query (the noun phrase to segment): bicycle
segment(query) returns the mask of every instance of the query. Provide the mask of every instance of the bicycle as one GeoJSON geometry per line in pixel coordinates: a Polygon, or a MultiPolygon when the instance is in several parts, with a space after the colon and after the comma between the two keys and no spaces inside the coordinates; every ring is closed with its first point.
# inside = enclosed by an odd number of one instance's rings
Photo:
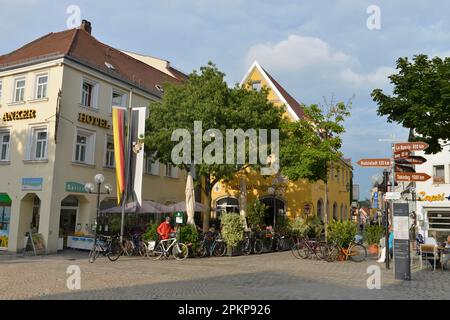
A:
{"type": "Polygon", "coordinates": [[[142,234],[130,234],[128,238],[123,240],[121,246],[123,253],[123,255],[132,256],[146,256],[147,254],[147,246],[144,241],[143,242],[141,238],[142,234]]]}
{"type": "Polygon", "coordinates": [[[261,254],[263,250],[263,244],[261,240],[255,235],[257,234],[250,234],[246,233],[245,237],[242,244],[242,253],[246,255],[252,254],[252,250],[255,254],[261,254]]]}
{"type": "Polygon", "coordinates": [[[89,254],[88,259],[90,263],[94,263],[97,258],[98,258],[100,254],[107,257],[111,262],[117,261],[123,252],[121,248],[120,240],[120,236],[118,234],[113,236],[97,235],[94,239],[94,244],[89,254]]]}
{"type": "Polygon", "coordinates": [[[154,260],[159,260],[163,258],[168,259],[171,255],[177,260],[183,260],[187,258],[189,253],[187,245],[183,243],[179,242],[175,235],[176,234],[171,234],[169,239],[165,239],[159,240],[154,249],[148,251],[148,255],[155,256],[154,260]]]}
{"type": "Polygon", "coordinates": [[[297,240],[292,247],[291,250],[295,258],[300,259],[306,259],[310,258],[314,256],[320,260],[325,259],[327,252],[326,247],[326,243],[312,239],[307,238],[309,237],[305,237],[297,240]]]}
{"type": "Polygon", "coordinates": [[[339,255],[343,255],[345,260],[351,260],[355,262],[361,262],[367,260],[367,250],[362,244],[351,241],[347,249],[340,246],[340,244],[335,241],[333,244],[325,246],[327,252],[325,258],[326,262],[331,262],[336,261],[339,255]]]}

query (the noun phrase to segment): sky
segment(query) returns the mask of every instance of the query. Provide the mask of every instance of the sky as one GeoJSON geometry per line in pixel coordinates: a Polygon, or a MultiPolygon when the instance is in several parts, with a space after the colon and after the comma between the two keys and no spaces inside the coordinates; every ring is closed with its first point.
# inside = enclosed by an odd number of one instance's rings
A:
{"type": "Polygon", "coordinates": [[[47,33],[65,30],[75,21],[73,7],[79,8],[81,18],[91,21],[94,36],[100,41],[117,48],[158,57],[170,61],[171,65],[187,73],[212,61],[225,73],[227,82],[231,85],[240,82],[255,58],[298,101],[306,104],[323,103],[324,99],[348,102],[353,96],[351,116],[345,123],[346,131],[343,137],[343,153],[346,158],[352,158],[354,165],[354,183],[360,185],[360,200],[369,197],[372,176],[381,170],[361,168],[355,162],[362,158],[390,157],[390,142],[380,142],[379,139],[395,139],[406,141],[409,131],[396,124],[388,124],[385,118],[377,116],[377,106],[370,97],[372,90],[378,87],[390,93],[392,89],[387,77],[395,72],[395,62],[400,57],[411,57],[419,53],[442,56],[450,55],[450,2],[443,0],[428,1],[400,0],[393,1],[371,0],[302,1],[246,0],[220,0],[78,1],[0,0],[0,54],[5,54],[47,33]],[[367,21],[373,21],[375,16],[377,29],[368,28],[367,21]],[[373,5],[379,9],[379,15],[374,16],[373,5]]]}

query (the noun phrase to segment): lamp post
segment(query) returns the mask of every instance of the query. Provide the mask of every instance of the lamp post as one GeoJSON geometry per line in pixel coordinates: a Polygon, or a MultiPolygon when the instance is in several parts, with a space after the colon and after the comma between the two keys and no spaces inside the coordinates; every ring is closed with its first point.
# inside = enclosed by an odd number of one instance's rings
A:
{"type": "Polygon", "coordinates": [[[95,222],[96,228],[95,232],[98,233],[99,229],[98,219],[100,212],[100,195],[109,194],[111,193],[112,188],[109,184],[105,184],[104,187],[106,191],[107,192],[101,192],[101,186],[104,182],[105,179],[103,174],[100,173],[95,175],[94,179],[97,186],[96,191],[95,188],[95,184],[90,182],[85,184],[85,191],[91,194],[96,193],[97,195],[97,200],[96,217],[95,222]]]}

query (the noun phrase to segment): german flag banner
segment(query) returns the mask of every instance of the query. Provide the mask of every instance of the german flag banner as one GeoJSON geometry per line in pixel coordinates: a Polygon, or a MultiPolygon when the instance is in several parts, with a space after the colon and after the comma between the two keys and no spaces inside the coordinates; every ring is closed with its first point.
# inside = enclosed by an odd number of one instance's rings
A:
{"type": "Polygon", "coordinates": [[[123,194],[125,190],[125,151],[124,147],[125,143],[125,120],[126,108],[113,106],[112,109],[113,133],[114,147],[114,152],[116,172],[116,181],[117,199],[119,205],[122,199],[123,194]]]}

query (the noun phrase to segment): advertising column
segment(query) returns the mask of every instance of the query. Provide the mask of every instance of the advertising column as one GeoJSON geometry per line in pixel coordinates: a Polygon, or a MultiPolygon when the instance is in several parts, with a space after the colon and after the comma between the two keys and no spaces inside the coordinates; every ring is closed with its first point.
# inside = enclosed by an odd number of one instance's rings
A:
{"type": "Polygon", "coordinates": [[[409,232],[409,207],[408,203],[394,203],[393,218],[394,242],[394,246],[393,250],[394,254],[394,267],[395,279],[404,280],[411,280],[410,259],[409,232]]]}

